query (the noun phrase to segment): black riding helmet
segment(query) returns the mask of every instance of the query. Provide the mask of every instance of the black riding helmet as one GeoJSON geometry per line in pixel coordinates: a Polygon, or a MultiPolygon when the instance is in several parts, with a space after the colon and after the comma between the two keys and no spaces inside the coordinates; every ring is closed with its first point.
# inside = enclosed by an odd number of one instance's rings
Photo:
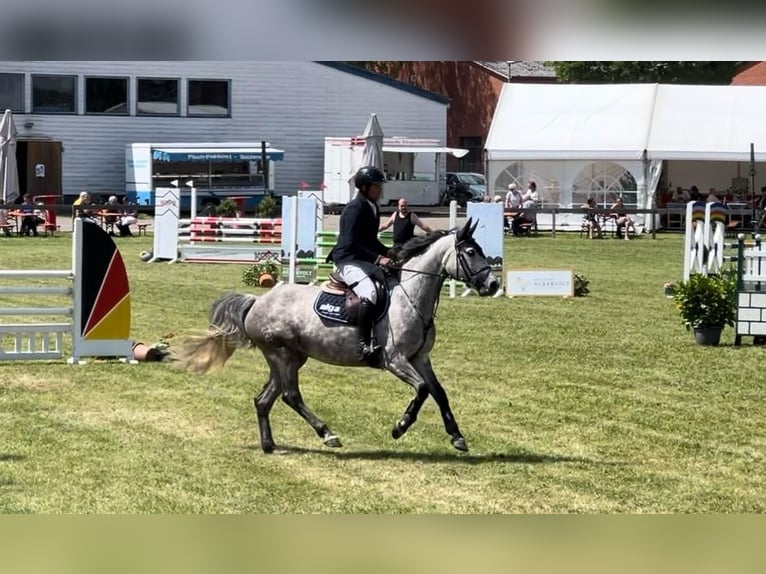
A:
{"type": "Polygon", "coordinates": [[[358,170],[355,176],[354,184],[357,189],[366,194],[371,184],[383,184],[385,181],[385,176],[381,170],[374,166],[364,166],[358,170]]]}

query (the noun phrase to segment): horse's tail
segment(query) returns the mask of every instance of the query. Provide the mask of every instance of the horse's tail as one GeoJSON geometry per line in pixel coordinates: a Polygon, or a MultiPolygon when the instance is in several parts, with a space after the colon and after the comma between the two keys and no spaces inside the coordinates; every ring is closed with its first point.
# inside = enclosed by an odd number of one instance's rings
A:
{"type": "Polygon", "coordinates": [[[210,328],[202,334],[186,336],[177,346],[172,347],[171,355],[174,361],[178,362],[182,368],[195,373],[202,373],[222,367],[238,347],[245,346],[252,344],[246,333],[244,324],[246,316],[256,300],[256,296],[247,294],[227,293],[213,303],[210,312],[210,328]]]}

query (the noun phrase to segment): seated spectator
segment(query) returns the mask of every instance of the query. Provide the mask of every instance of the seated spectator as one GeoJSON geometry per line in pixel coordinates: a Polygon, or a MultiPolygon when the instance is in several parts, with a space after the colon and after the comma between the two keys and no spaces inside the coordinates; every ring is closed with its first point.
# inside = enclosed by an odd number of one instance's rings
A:
{"type": "Polygon", "coordinates": [[[680,186],[677,186],[671,197],[671,203],[687,203],[690,199],[690,194],[680,186]]]}
{"type": "Polygon", "coordinates": [[[622,197],[617,196],[613,192],[610,196],[613,202],[610,208],[613,211],[608,215],[614,218],[616,223],[616,232],[618,237],[622,236],[625,240],[629,240],[629,236],[631,229],[635,234],[635,228],[633,220],[624,211],[625,208],[622,197]]]}
{"type": "Polygon", "coordinates": [[[121,236],[132,236],[130,225],[136,224],[138,220],[136,216],[137,214],[136,209],[130,206],[134,205],[130,201],[127,195],[123,197],[122,210],[122,215],[119,222],[118,227],[121,236]]]}
{"type": "Polygon", "coordinates": [[[597,205],[595,199],[590,196],[586,201],[586,203],[581,206],[585,211],[582,223],[583,228],[587,229],[589,239],[601,236],[601,228],[597,218],[597,212],[596,214],[597,205]]]}
{"type": "Polygon", "coordinates": [[[115,215],[108,215],[104,217],[104,222],[110,230],[108,234],[113,235],[115,234],[111,230],[118,220],[119,214],[120,205],[118,199],[116,195],[110,195],[105,206],[105,210],[110,213],[115,215]]]}
{"type": "Polygon", "coordinates": [[[512,222],[512,229],[513,235],[517,236],[522,233],[523,225],[527,223],[535,223],[535,214],[525,211],[535,209],[539,203],[539,195],[537,191],[537,187],[535,181],[530,181],[527,190],[522,196],[522,202],[521,206],[523,210],[512,222]]]}
{"type": "Polygon", "coordinates": [[[44,219],[40,218],[40,210],[36,208],[35,204],[32,202],[32,198],[30,194],[25,194],[22,203],[19,207],[19,210],[23,213],[20,229],[20,234],[26,236],[38,236],[37,225],[44,223],[44,219]]]}
{"type": "Polygon", "coordinates": [[[86,218],[92,219],[94,214],[93,214],[92,210],[87,207],[92,205],[92,198],[90,193],[84,191],[80,193],[78,198],[74,201],[73,205],[78,206],[75,210],[75,217],[86,218]]]}
{"type": "Polygon", "coordinates": [[[701,198],[699,190],[697,186],[696,185],[692,185],[689,190],[689,195],[690,201],[700,201],[701,198]]]}
{"type": "Polygon", "coordinates": [[[0,225],[2,228],[6,237],[11,237],[12,235],[11,229],[10,225],[8,221],[8,210],[6,207],[4,198],[0,198],[0,225]]]}
{"type": "Polygon", "coordinates": [[[711,203],[718,203],[721,201],[716,194],[716,192],[715,188],[711,187],[708,193],[706,198],[706,202],[711,203]]]}
{"type": "MultiPolygon", "coordinates": [[[[504,211],[514,214],[511,219],[514,219],[519,216],[522,204],[522,195],[514,182],[508,185],[508,191],[505,198],[504,205],[504,211]]],[[[504,218],[504,227],[507,231],[512,229],[512,223],[506,215],[504,218]]]]}

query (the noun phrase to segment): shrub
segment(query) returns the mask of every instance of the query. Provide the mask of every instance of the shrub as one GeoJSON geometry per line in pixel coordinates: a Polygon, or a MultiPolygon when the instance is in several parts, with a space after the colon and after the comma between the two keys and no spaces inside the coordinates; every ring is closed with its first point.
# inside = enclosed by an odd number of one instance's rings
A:
{"type": "Polygon", "coordinates": [[[589,287],[589,281],[584,275],[574,274],[574,293],[575,297],[582,297],[588,295],[590,291],[588,285],[589,287]]]}
{"type": "Polygon", "coordinates": [[[736,320],[737,298],[737,282],[735,273],[728,270],[719,275],[709,275],[695,274],[690,276],[689,280],[676,285],[673,298],[682,320],[688,329],[722,328],[726,326],[734,326],[736,320]]]}

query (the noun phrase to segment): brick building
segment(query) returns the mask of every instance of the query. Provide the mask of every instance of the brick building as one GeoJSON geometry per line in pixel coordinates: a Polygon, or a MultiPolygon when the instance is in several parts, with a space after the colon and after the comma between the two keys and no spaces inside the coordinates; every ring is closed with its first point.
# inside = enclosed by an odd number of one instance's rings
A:
{"type": "Polygon", "coordinates": [[[742,67],[732,80],[730,85],[766,85],[766,62],[750,62],[742,67]]]}

